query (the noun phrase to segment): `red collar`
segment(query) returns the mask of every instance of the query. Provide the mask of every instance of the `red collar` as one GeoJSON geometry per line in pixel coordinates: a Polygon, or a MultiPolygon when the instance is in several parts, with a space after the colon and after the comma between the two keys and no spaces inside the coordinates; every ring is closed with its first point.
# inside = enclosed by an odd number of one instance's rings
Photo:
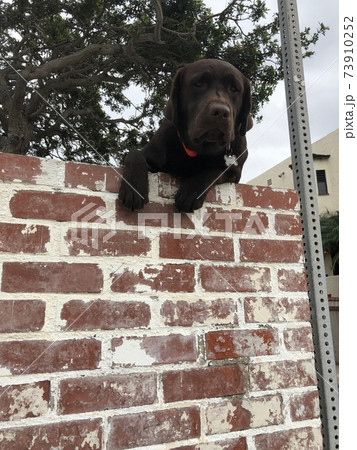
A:
{"type": "Polygon", "coordinates": [[[186,147],[186,146],[182,140],[180,135],[178,131],[177,132],[178,136],[183,147],[183,148],[188,156],[191,157],[195,157],[197,156],[197,152],[191,150],[186,147]]]}

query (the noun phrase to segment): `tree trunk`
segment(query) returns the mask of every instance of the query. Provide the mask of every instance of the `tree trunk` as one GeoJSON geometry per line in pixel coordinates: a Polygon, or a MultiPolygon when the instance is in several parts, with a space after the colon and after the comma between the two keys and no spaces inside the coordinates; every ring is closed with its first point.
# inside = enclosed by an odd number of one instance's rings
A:
{"type": "Polygon", "coordinates": [[[26,91],[26,82],[24,78],[21,78],[17,81],[11,101],[11,105],[9,109],[7,133],[0,138],[0,151],[8,153],[24,154],[28,153],[29,145],[33,137],[32,123],[28,121],[24,113],[24,103],[26,91]]]}
{"type": "Polygon", "coordinates": [[[23,127],[15,127],[18,129],[11,132],[6,135],[0,137],[0,152],[8,153],[21,154],[25,155],[28,151],[31,139],[30,137],[32,133],[27,130],[21,128],[23,127]]]}

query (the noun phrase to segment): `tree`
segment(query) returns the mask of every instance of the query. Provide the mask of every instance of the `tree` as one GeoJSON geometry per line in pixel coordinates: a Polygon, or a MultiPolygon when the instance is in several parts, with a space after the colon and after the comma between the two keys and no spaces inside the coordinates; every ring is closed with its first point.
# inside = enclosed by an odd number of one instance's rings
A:
{"type": "MultiPolygon", "coordinates": [[[[253,115],[257,116],[260,108],[270,97],[277,83],[282,77],[281,52],[278,36],[278,16],[266,24],[263,20],[268,12],[264,0],[231,0],[226,8],[214,15],[202,0],[51,0],[15,0],[11,2],[0,0],[0,26],[2,30],[0,38],[0,150],[7,152],[90,162],[120,162],[124,152],[134,147],[140,148],[152,134],[168,96],[172,77],[179,66],[203,57],[225,58],[239,69],[253,82],[253,115]],[[132,105],[127,96],[127,89],[133,85],[144,95],[134,112],[128,113],[132,105]]],[[[301,34],[306,57],[312,55],[311,47],[328,28],[321,24],[315,33],[306,28],[301,34]]]]}
{"type": "Polygon", "coordinates": [[[334,213],[326,213],[320,216],[320,222],[322,241],[323,250],[327,252],[331,255],[332,263],[332,267],[334,275],[338,275],[339,271],[339,213],[338,211],[334,213]]]}

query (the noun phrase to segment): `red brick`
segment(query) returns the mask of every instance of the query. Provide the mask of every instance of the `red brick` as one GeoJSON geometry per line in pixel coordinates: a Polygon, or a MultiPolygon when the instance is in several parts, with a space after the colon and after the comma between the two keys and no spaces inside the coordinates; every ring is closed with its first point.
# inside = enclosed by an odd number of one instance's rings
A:
{"type": "Polygon", "coordinates": [[[314,347],[312,337],[312,331],[311,326],[307,326],[309,327],[293,328],[284,331],[283,337],[285,346],[288,351],[309,352],[314,352],[314,347]]]}
{"type": "Polygon", "coordinates": [[[222,440],[212,441],[195,445],[188,445],[177,447],[171,450],[247,450],[247,445],[245,437],[236,437],[238,438],[222,440]]]}
{"type": "Polygon", "coordinates": [[[94,339],[72,339],[74,340],[56,341],[35,340],[27,341],[12,341],[0,342],[0,354],[1,366],[7,369],[13,374],[17,375],[31,373],[47,373],[77,370],[93,369],[98,368],[101,355],[101,343],[94,339]]]}
{"type": "Polygon", "coordinates": [[[258,207],[276,210],[278,209],[289,210],[295,210],[299,204],[297,191],[292,190],[278,189],[266,187],[245,185],[240,184],[236,186],[237,196],[242,202],[245,207],[258,207]]]}
{"type": "Polygon", "coordinates": [[[72,450],[76,449],[87,450],[102,450],[102,423],[101,419],[88,420],[63,422],[16,428],[7,429],[2,431],[1,436],[2,442],[1,442],[3,450],[26,450],[47,450],[51,449],[72,450]]]}
{"type": "Polygon", "coordinates": [[[175,237],[175,235],[168,233],[160,234],[160,258],[184,259],[191,260],[234,261],[234,256],[233,239],[222,237],[196,236],[182,235],[179,239],[175,237]]]}
{"type": "MultiPolygon", "coordinates": [[[[207,192],[207,197],[206,195],[205,202],[208,203],[215,203],[222,204],[223,202],[220,193],[219,189],[221,189],[217,186],[212,186],[207,192]]],[[[230,197],[229,202],[230,204],[231,199],[230,197]]]]}
{"type": "Polygon", "coordinates": [[[310,321],[310,309],[308,297],[295,299],[293,298],[284,298],[264,297],[260,298],[252,297],[245,297],[244,302],[245,318],[246,322],[260,323],[275,322],[285,322],[306,321],[310,321]]]}
{"type": "Polygon", "coordinates": [[[207,207],[207,216],[204,220],[202,225],[212,231],[220,231],[228,233],[240,233],[245,232],[248,234],[262,234],[266,232],[269,226],[269,220],[267,214],[263,212],[253,212],[248,210],[215,208],[207,207]]]}
{"type": "Polygon", "coordinates": [[[301,221],[300,215],[296,214],[294,215],[280,214],[276,214],[275,219],[275,228],[277,235],[287,235],[294,236],[302,234],[301,221]]]}
{"type": "Polygon", "coordinates": [[[194,266],[187,264],[168,264],[159,266],[148,265],[142,268],[134,270],[126,268],[121,272],[117,272],[113,277],[112,288],[112,292],[148,292],[157,291],[180,292],[193,292],[195,287],[194,270],[194,266]]]}
{"type": "Polygon", "coordinates": [[[0,388],[0,421],[17,420],[32,417],[37,417],[46,415],[49,409],[50,387],[50,383],[47,381],[41,381],[28,384],[4,386],[0,388]]]}
{"type": "Polygon", "coordinates": [[[309,392],[294,394],[290,397],[290,414],[293,421],[311,420],[314,419],[319,418],[320,414],[319,400],[318,391],[314,390],[309,392]]]}
{"type": "Polygon", "coordinates": [[[256,398],[252,398],[244,399],[238,398],[208,405],[206,412],[207,434],[220,434],[249,429],[281,424],[284,422],[283,407],[282,399],[280,395],[273,395],[256,398]]]}
{"type": "Polygon", "coordinates": [[[45,302],[38,300],[0,300],[0,332],[4,332],[9,333],[14,332],[37,331],[41,330],[44,324],[46,306],[45,302]]]}
{"type": "Polygon", "coordinates": [[[110,428],[108,442],[108,448],[116,450],[162,444],[183,440],[196,438],[200,436],[200,415],[199,408],[194,407],[180,408],[167,410],[124,415],[110,418],[109,421],[110,428]]]}
{"type": "Polygon", "coordinates": [[[60,192],[48,192],[28,190],[22,190],[15,193],[10,201],[10,209],[13,217],[29,219],[40,219],[56,221],[66,221],[89,222],[102,223],[106,221],[98,215],[98,211],[104,212],[106,206],[104,200],[100,197],[60,192]]]}
{"type": "Polygon", "coordinates": [[[195,324],[217,323],[226,322],[234,323],[236,309],[234,300],[230,299],[219,299],[211,301],[205,300],[199,300],[191,303],[183,300],[174,301],[170,300],[165,301],[162,306],[160,312],[166,326],[179,326],[190,327],[195,324]]]}
{"type": "Polygon", "coordinates": [[[114,301],[96,300],[90,302],[86,302],[79,300],[73,300],[64,304],[61,313],[61,319],[67,323],[61,328],[67,330],[108,330],[134,328],[148,328],[151,318],[150,307],[146,303],[137,301],[118,302],[114,301]]]}
{"type": "Polygon", "coordinates": [[[74,378],[60,381],[59,406],[59,414],[73,414],[91,411],[99,411],[111,409],[116,409],[153,404],[156,400],[157,396],[156,387],[157,383],[155,374],[128,374],[124,375],[117,375],[98,377],[74,378]]]}
{"type": "Polygon", "coordinates": [[[270,270],[267,268],[258,268],[239,266],[232,267],[222,266],[201,266],[201,283],[204,290],[212,292],[259,292],[264,291],[268,292],[271,290],[270,281],[270,270]]]}
{"type": "Polygon", "coordinates": [[[42,225],[31,225],[8,223],[0,223],[0,252],[23,253],[46,253],[46,245],[50,240],[49,228],[42,225]]]}
{"type": "Polygon", "coordinates": [[[22,263],[16,262],[8,262],[3,264],[2,285],[3,292],[39,292],[81,293],[96,293],[100,292],[103,284],[103,276],[101,271],[96,264],[53,262],[26,262],[22,263]]]}
{"type": "Polygon", "coordinates": [[[143,209],[138,212],[136,211],[131,211],[126,208],[117,200],[116,207],[117,212],[116,221],[137,227],[140,227],[140,231],[145,235],[145,227],[150,227],[173,228],[180,232],[181,228],[188,229],[194,229],[195,226],[190,218],[190,214],[178,212],[174,204],[163,204],[152,202],[147,203],[143,209]]]}
{"type": "Polygon", "coordinates": [[[165,198],[173,199],[178,189],[179,185],[179,183],[177,179],[172,176],[165,173],[159,173],[157,174],[158,178],[158,193],[160,197],[165,198]]]}
{"type": "Polygon", "coordinates": [[[65,186],[75,188],[85,188],[94,191],[106,191],[116,193],[119,191],[120,183],[121,182],[123,169],[118,168],[72,162],[67,162],[65,165],[65,186]]]}
{"type": "Polygon", "coordinates": [[[0,179],[6,181],[19,181],[25,183],[35,183],[36,177],[40,175],[42,171],[41,168],[41,159],[34,157],[13,154],[5,153],[0,153],[0,179]]]}
{"type": "Polygon", "coordinates": [[[268,329],[260,329],[258,330],[225,330],[214,331],[206,333],[207,358],[211,360],[266,355],[272,355],[278,353],[279,347],[279,341],[277,331],[268,329]]]}
{"type": "Polygon", "coordinates": [[[292,269],[291,270],[285,269],[278,269],[278,285],[280,290],[286,292],[306,292],[307,288],[305,272],[298,272],[292,269]]]}
{"type": "Polygon", "coordinates": [[[221,366],[179,371],[167,372],[163,374],[163,384],[164,398],[165,402],[170,402],[219,397],[240,394],[244,393],[246,389],[243,368],[239,365],[230,366],[221,366]]]}
{"type": "Polygon", "coordinates": [[[112,339],[112,349],[114,353],[114,365],[124,366],[141,365],[176,364],[183,362],[194,362],[199,358],[196,341],[196,337],[193,335],[186,336],[178,334],[173,334],[166,336],[145,336],[142,338],[137,337],[119,338],[112,339]],[[131,361],[128,361],[128,352],[131,348],[131,361]]]}
{"type": "Polygon", "coordinates": [[[279,431],[267,434],[261,434],[254,437],[255,445],[256,450],[263,450],[272,449],[276,450],[291,449],[322,449],[323,447],[321,432],[319,428],[302,428],[290,430],[279,431]]]}
{"type": "Polygon", "coordinates": [[[285,263],[298,263],[302,256],[302,243],[299,241],[292,241],[284,240],[280,241],[260,239],[240,239],[240,257],[242,262],[265,262],[274,263],[278,262],[285,263]]]}
{"type": "Polygon", "coordinates": [[[268,390],[275,389],[283,389],[310,386],[316,386],[316,374],[314,364],[312,360],[304,360],[292,361],[288,361],[278,361],[252,364],[249,366],[250,386],[252,391],[268,390]]]}
{"type": "Polygon", "coordinates": [[[150,239],[139,236],[138,231],[136,231],[102,229],[84,228],[70,228],[67,233],[65,239],[69,246],[69,251],[70,255],[86,254],[92,256],[140,256],[147,255],[151,248],[150,239]]]}

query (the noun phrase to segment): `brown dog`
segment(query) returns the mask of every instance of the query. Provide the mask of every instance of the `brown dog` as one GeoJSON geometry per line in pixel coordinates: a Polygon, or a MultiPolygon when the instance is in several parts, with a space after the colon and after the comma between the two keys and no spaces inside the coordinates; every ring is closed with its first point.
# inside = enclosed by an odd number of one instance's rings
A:
{"type": "Polygon", "coordinates": [[[254,125],[250,116],[251,104],[251,95],[250,82],[234,66],[221,60],[203,59],[188,65],[178,71],[174,79],[169,101],[165,109],[165,120],[151,140],[141,151],[131,150],[126,157],[123,178],[119,193],[119,198],[125,206],[132,210],[141,209],[148,200],[148,172],[167,172],[179,178],[180,186],[174,201],[180,210],[188,212],[201,208],[208,190],[212,185],[227,182],[239,183],[243,165],[247,157],[247,151],[245,133],[254,125]]]}

